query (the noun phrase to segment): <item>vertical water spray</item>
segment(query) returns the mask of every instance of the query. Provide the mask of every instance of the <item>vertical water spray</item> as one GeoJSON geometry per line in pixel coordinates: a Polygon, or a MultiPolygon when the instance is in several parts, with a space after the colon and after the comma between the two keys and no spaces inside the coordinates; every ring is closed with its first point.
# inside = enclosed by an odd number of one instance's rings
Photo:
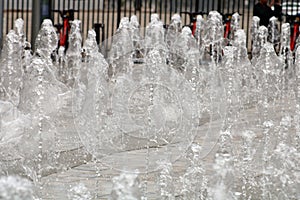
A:
{"type": "MultiPolygon", "coordinates": [[[[146,38],[150,39],[153,31],[153,27],[151,27],[159,22],[161,22],[159,18],[159,15],[156,13],[152,13],[154,14],[151,14],[150,18],[150,22],[146,27],[146,33],[145,40],[146,38]]],[[[146,43],[148,42],[152,42],[151,41],[147,41],[146,39],[146,43]]],[[[149,44],[146,44],[146,46],[149,46],[149,44]]]]}
{"type": "MultiPolygon", "coordinates": [[[[105,130],[105,122],[103,119],[103,114],[105,111],[101,105],[102,104],[101,100],[103,100],[103,93],[102,88],[103,84],[99,85],[105,80],[100,81],[98,80],[104,79],[108,80],[107,73],[108,65],[105,61],[102,54],[98,52],[98,46],[96,40],[96,34],[94,30],[88,30],[88,36],[83,46],[84,55],[83,64],[78,79],[77,88],[82,88],[77,91],[78,92],[77,96],[78,97],[79,104],[83,105],[85,101],[89,101],[84,97],[84,93],[85,94],[92,84],[95,84],[94,95],[96,100],[94,108],[95,115],[95,119],[98,125],[96,130],[98,134],[96,138],[98,144],[102,143],[101,142],[101,135],[103,135],[105,130]]],[[[101,174],[99,159],[96,156],[94,159],[96,174],[96,198],[98,198],[98,190],[100,190],[100,186],[99,181],[101,174]]],[[[78,107],[81,109],[85,109],[84,105],[83,107],[78,107]]]]}
{"type": "Polygon", "coordinates": [[[199,57],[199,50],[195,39],[192,35],[191,29],[188,27],[184,27],[181,33],[177,36],[178,38],[172,45],[170,48],[169,56],[169,60],[168,60],[170,65],[181,72],[184,73],[189,69],[189,71],[192,67],[187,63],[190,62],[197,62],[192,64],[198,64],[199,62],[198,55],[199,57]]]}
{"type": "Polygon", "coordinates": [[[263,144],[262,155],[262,176],[260,182],[261,186],[262,194],[261,198],[268,199],[270,194],[270,184],[269,180],[270,172],[270,161],[269,163],[270,158],[271,130],[274,126],[274,122],[270,118],[268,114],[269,112],[269,98],[274,98],[274,94],[272,91],[272,87],[275,83],[273,78],[276,77],[276,70],[272,64],[271,54],[275,54],[273,44],[267,43],[261,48],[261,57],[260,57],[263,62],[262,69],[262,75],[261,79],[262,83],[262,95],[261,104],[263,112],[262,117],[263,137],[262,146],[263,144]]]}
{"type": "Polygon", "coordinates": [[[25,42],[25,45],[22,60],[23,58],[22,64],[23,62],[23,72],[24,74],[27,73],[27,70],[30,65],[31,59],[32,59],[32,55],[31,44],[29,42],[25,42]]]}
{"type": "Polygon", "coordinates": [[[235,38],[232,42],[232,46],[234,46],[234,63],[236,63],[236,67],[234,70],[234,76],[236,92],[238,99],[238,104],[239,102],[241,108],[243,109],[244,105],[248,104],[250,103],[251,93],[254,86],[253,75],[253,70],[254,70],[249,59],[248,58],[248,54],[246,44],[246,35],[244,31],[245,30],[240,29],[235,32],[235,38]]]}
{"type": "Polygon", "coordinates": [[[14,22],[14,30],[16,34],[17,34],[19,38],[19,42],[21,49],[21,62],[20,62],[22,66],[23,72],[24,73],[26,73],[26,69],[30,64],[31,56],[32,58],[31,51],[31,45],[27,40],[26,42],[26,37],[24,31],[24,20],[20,18],[14,22]]]}
{"type": "Polygon", "coordinates": [[[41,187],[43,153],[43,135],[47,131],[45,127],[45,121],[47,121],[47,116],[49,117],[48,109],[46,106],[47,97],[46,93],[47,83],[51,80],[55,79],[54,75],[51,58],[51,53],[55,50],[57,43],[57,37],[53,26],[51,20],[44,20],[36,40],[36,47],[37,49],[31,63],[25,78],[24,79],[24,87],[21,94],[21,99],[19,107],[23,112],[28,113],[32,113],[32,130],[38,131],[35,133],[38,147],[36,162],[37,166],[36,172],[37,176],[36,178],[37,184],[41,187]]]}
{"type": "Polygon", "coordinates": [[[182,31],[177,40],[172,47],[173,52],[172,53],[173,62],[173,66],[183,74],[186,79],[191,85],[193,93],[191,97],[192,101],[196,103],[197,109],[195,109],[201,113],[195,113],[193,117],[192,115],[192,120],[198,124],[200,120],[199,119],[202,112],[206,109],[204,103],[204,81],[205,71],[200,67],[199,60],[199,56],[200,54],[196,39],[193,36],[190,27],[184,27],[182,31]]]}
{"type": "MultiPolygon", "coordinates": [[[[150,70],[149,78],[150,84],[148,84],[147,88],[149,94],[148,98],[149,104],[149,108],[148,110],[149,114],[147,118],[146,127],[147,125],[146,132],[147,135],[151,135],[152,131],[151,130],[155,127],[155,123],[152,118],[151,113],[152,109],[154,110],[156,105],[155,104],[157,94],[155,95],[153,94],[157,92],[157,85],[154,84],[155,76],[157,75],[157,71],[160,65],[165,65],[167,57],[166,45],[164,42],[164,33],[162,23],[160,22],[154,13],[151,17],[151,21],[146,31],[146,44],[146,48],[148,52],[146,59],[147,66],[150,70]],[[147,46],[149,43],[148,42],[157,42],[161,43],[151,46],[147,46]]],[[[148,141],[146,145],[147,152],[145,157],[146,161],[146,167],[145,180],[143,184],[143,192],[142,199],[145,200],[147,199],[148,181],[149,174],[150,156],[150,141],[148,141]]],[[[154,142],[158,138],[156,134],[154,137],[154,142]]]]}
{"type": "Polygon", "coordinates": [[[2,100],[6,100],[11,102],[16,106],[18,106],[20,99],[20,90],[22,86],[22,78],[23,74],[22,65],[22,44],[20,41],[20,36],[13,29],[7,35],[4,44],[2,52],[0,61],[1,65],[0,67],[1,71],[0,86],[1,94],[0,96],[2,100]]]}
{"type": "Polygon", "coordinates": [[[260,18],[256,16],[255,15],[252,19],[251,27],[250,31],[251,31],[252,53],[252,58],[258,57],[259,53],[259,49],[261,48],[259,48],[260,44],[259,46],[258,32],[260,20],[260,18]]]}
{"type": "MultiPolygon", "coordinates": [[[[236,69],[234,65],[234,57],[236,49],[236,48],[232,46],[228,46],[223,49],[224,53],[224,58],[222,62],[223,78],[224,81],[226,94],[225,93],[226,103],[225,101],[226,110],[225,117],[222,125],[222,129],[220,135],[219,145],[219,150],[221,154],[228,154],[229,157],[231,157],[231,141],[230,141],[232,136],[231,129],[233,125],[235,118],[235,110],[234,106],[237,101],[236,97],[235,85],[236,81],[235,72],[236,69]]],[[[237,80],[239,80],[238,77],[237,80]]]]}
{"type": "Polygon", "coordinates": [[[261,49],[267,41],[268,33],[268,29],[264,26],[260,26],[258,29],[256,40],[258,41],[254,41],[252,42],[256,44],[255,48],[253,45],[253,51],[254,51],[252,55],[252,60],[251,60],[253,65],[256,65],[256,63],[258,60],[261,54],[261,49]]]}
{"type": "Polygon", "coordinates": [[[120,24],[113,38],[112,48],[111,49],[109,53],[108,61],[110,69],[109,74],[112,78],[113,80],[116,76],[120,74],[130,73],[132,69],[133,63],[133,42],[131,38],[131,32],[130,28],[129,19],[128,17],[123,17],[120,22],[120,24]]]}
{"type": "Polygon", "coordinates": [[[207,28],[204,41],[205,45],[209,47],[209,49],[211,60],[213,63],[217,63],[221,60],[221,56],[223,41],[223,33],[224,31],[222,21],[222,16],[216,11],[210,11],[208,16],[207,23],[207,28]]]}
{"type": "Polygon", "coordinates": [[[21,92],[20,99],[19,109],[31,118],[30,128],[25,130],[23,138],[24,145],[19,148],[24,150],[20,153],[24,158],[24,167],[32,168],[31,170],[37,173],[36,181],[40,184],[41,179],[44,168],[43,164],[44,154],[49,154],[51,150],[54,150],[56,139],[52,142],[52,138],[56,133],[56,125],[55,121],[59,111],[63,106],[65,102],[62,98],[63,94],[66,90],[65,86],[55,78],[56,69],[52,62],[51,55],[56,48],[58,40],[56,32],[50,20],[44,20],[36,40],[36,51],[24,77],[24,86],[21,92]],[[32,143],[32,146],[27,144],[32,143]]]}
{"type": "Polygon", "coordinates": [[[280,58],[283,60],[282,75],[283,80],[282,84],[284,84],[281,86],[286,86],[281,88],[284,90],[284,88],[288,87],[288,80],[289,73],[288,73],[293,67],[293,58],[292,53],[290,47],[290,24],[288,23],[282,23],[280,43],[281,44],[279,54],[280,58]]]}
{"type": "Polygon", "coordinates": [[[205,51],[204,39],[205,33],[206,22],[201,15],[198,15],[197,18],[196,24],[196,28],[195,35],[194,35],[197,41],[198,46],[200,51],[200,62],[203,61],[203,58],[205,51]]]}
{"type": "Polygon", "coordinates": [[[300,49],[298,46],[295,53],[295,87],[293,88],[295,92],[295,111],[293,120],[295,128],[295,135],[291,137],[289,133],[288,136],[290,137],[289,142],[286,146],[289,147],[289,152],[286,152],[285,157],[281,160],[285,160],[286,172],[289,176],[285,176],[289,178],[287,180],[286,178],[285,186],[288,185],[289,190],[286,190],[286,194],[290,194],[292,196],[291,194],[298,198],[300,197],[300,193],[299,192],[295,187],[300,184],[298,169],[300,164],[300,110],[300,49]],[[290,145],[290,141],[294,141],[291,143],[294,145],[290,145]],[[286,159],[287,156],[290,159],[286,159]],[[293,184],[289,184],[287,183],[291,183],[293,184]]]}
{"type": "Polygon", "coordinates": [[[171,200],[175,200],[175,196],[174,194],[175,192],[173,183],[174,183],[172,171],[173,171],[173,168],[172,163],[171,163],[167,161],[163,160],[161,161],[157,161],[159,172],[159,176],[157,181],[158,183],[160,194],[160,199],[171,200]]]}
{"type": "MultiPolygon", "coordinates": [[[[252,58],[252,60],[251,60],[254,67],[254,71],[253,76],[254,76],[256,80],[255,79],[256,84],[255,88],[255,94],[256,102],[259,102],[261,99],[260,95],[264,95],[263,92],[264,68],[261,66],[265,66],[265,61],[263,60],[267,59],[264,54],[261,53],[261,49],[267,41],[268,31],[267,33],[267,28],[264,26],[260,26],[258,30],[257,41],[258,46],[257,47],[257,56],[252,58]]],[[[278,60],[277,56],[272,54],[272,57],[278,61],[278,60]]]]}
{"type": "Polygon", "coordinates": [[[294,94],[293,89],[296,85],[295,86],[296,81],[295,70],[294,62],[293,53],[290,48],[290,24],[285,22],[282,26],[281,39],[280,58],[281,58],[283,62],[281,78],[281,87],[280,87],[282,91],[281,96],[282,99],[288,100],[289,107],[288,105],[287,108],[291,108],[291,107],[290,103],[292,98],[293,100],[295,93],[294,94]]]}
{"type": "Polygon", "coordinates": [[[241,133],[242,139],[242,154],[241,152],[242,159],[239,165],[242,174],[241,175],[242,183],[241,190],[241,194],[243,199],[251,199],[255,192],[253,188],[254,188],[256,184],[255,179],[255,172],[253,172],[252,163],[254,159],[253,156],[254,156],[256,151],[253,148],[253,144],[254,144],[253,140],[255,139],[256,135],[253,131],[249,130],[246,130],[241,133]]]}
{"type": "Polygon", "coordinates": [[[231,33],[230,38],[231,40],[235,40],[235,35],[236,31],[240,29],[240,17],[239,12],[238,14],[237,12],[233,14],[231,20],[231,24],[230,31],[231,33]]]}
{"type": "Polygon", "coordinates": [[[264,26],[260,26],[258,30],[258,42],[259,54],[262,47],[263,49],[264,44],[268,43],[267,42],[268,34],[268,29],[264,26]]]}
{"type": "Polygon", "coordinates": [[[82,50],[82,60],[80,63],[80,67],[77,74],[73,90],[73,100],[72,105],[74,121],[82,143],[86,146],[88,151],[93,155],[93,160],[95,168],[95,186],[96,190],[93,196],[95,199],[99,199],[99,192],[102,189],[100,183],[99,185],[101,174],[101,164],[99,160],[108,152],[115,151],[115,147],[112,142],[106,140],[115,137],[113,136],[116,124],[108,124],[108,118],[112,116],[111,106],[109,103],[108,90],[110,89],[108,83],[109,80],[108,75],[108,64],[103,56],[99,51],[96,39],[96,34],[94,30],[89,30],[86,41],[84,43],[82,50]],[[93,118],[88,119],[89,115],[93,118]]]}
{"type": "Polygon", "coordinates": [[[79,72],[83,75],[81,75],[80,79],[86,84],[87,79],[96,78],[98,74],[99,75],[106,80],[108,80],[108,64],[104,57],[99,51],[99,50],[96,39],[96,34],[94,30],[89,30],[88,33],[87,38],[85,42],[83,47],[84,55],[83,61],[85,65],[86,65],[82,71],[79,72]],[[87,73],[84,75],[81,73],[87,73]],[[85,83],[84,81],[85,78],[85,83]]]}
{"type": "Polygon", "coordinates": [[[296,106],[295,117],[294,117],[296,133],[295,136],[295,145],[298,152],[300,151],[300,49],[298,46],[296,53],[295,65],[296,77],[296,88],[295,86],[296,94],[296,106]]]}
{"type": "Polygon", "coordinates": [[[183,196],[183,199],[198,199],[202,200],[207,199],[207,189],[208,179],[205,173],[205,169],[203,168],[203,164],[201,158],[200,160],[201,146],[197,144],[192,144],[187,153],[187,157],[189,161],[189,165],[184,174],[180,179],[182,183],[182,190],[181,192],[183,196]]]}
{"type": "Polygon", "coordinates": [[[271,118],[273,117],[270,113],[272,104],[280,93],[278,86],[282,69],[282,63],[281,59],[277,56],[275,52],[274,47],[271,43],[265,43],[260,51],[260,55],[255,66],[258,72],[258,99],[259,119],[262,126],[263,132],[262,138],[260,142],[261,148],[261,161],[259,160],[256,162],[261,162],[262,169],[261,174],[262,172],[259,182],[261,188],[261,192],[262,198],[269,198],[271,192],[270,190],[272,186],[270,179],[272,172],[272,167],[270,163],[270,157],[272,146],[272,138],[271,134],[274,127],[274,120],[271,118]]]}
{"type": "Polygon", "coordinates": [[[272,181],[273,183],[277,183],[276,186],[272,186],[275,188],[280,188],[284,193],[288,193],[289,187],[293,184],[294,180],[294,171],[298,161],[295,162],[295,158],[297,158],[296,149],[294,146],[289,144],[289,140],[291,139],[289,135],[289,133],[291,133],[292,120],[291,116],[285,115],[287,116],[283,116],[280,122],[280,128],[278,138],[278,144],[277,144],[271,159],[274,170],[273,171],[274,177],[272,181]],[[278,177],[279,181],[275,181],[278,177]]]}
{"type": "Polygon", "coordinates": [[[238,82],[242,79],[239,76],[238,68],[234,65],[234,61],[236,53],[236,47],[232,46],[228,46],[223,49],[224,53],[224,58],[222,63],[223,69],[222,67],[223,72],[226,95],[226,100],[225,105],[227,109],[225,117],[223,124],[223,131],[227,131],[231,132],[231,129],[233,125],[235,119],[236,109],[237,109],[235,105],[238,103],[238,94],[237,90],[239,86],[236,86],[237,82],[238,82]]]}
{"type": "Polygon", "coordinates": [[[24,47],[26,40],[26,39],[24,31],[24,20],[20,18],[19,17],[16,21],[15,19],[14,26],[14,30],[19,37],[19,41],[23,48],[24,48],[24,47]]]}
{"type": "Polygon", "coordinates": [[[81,77],[78,77],[82,83],[83,82],[86,86],[88,79],[88,73],[90,70],[89,68],[98,64],[97,61],[101,56],[101,55],[98,51],[98,47],[96,39],[96,32],[93,30],[89,30],[88,33],[87,38],[84,44],[82,49],[83,53],[83,60],[82,58],[83,63],[79,72],[81,73],[77,74],[81,77]],[[99,56],[99,58],[96,57],[99,56]]]}
{"type": "MultiPolygon", "coordinates": [[[[235,194],[233,190],[234,188],[234,181],[232,167],[232,159],[230,155],[228,154],[217,153],[215,156],[213,168],[215,172],[211,180],[211,184],[213,185],[208,188],[208,199],[220,200],[224,199],[231,200],[235,199],[235,194]]],[[[223,138],[225,138],[225,133],[223,133],[223,138]]],[[[229,137],[229,135],[226,136],[229,137]]]]}
{"type": "Polygon", "coordinates": [[[166,35],[166,43],[168,48],[170,48],[177,39],[182,29],[182,25],[181,18],[179,14],[174,14],[171,19],[170,25],[168,27],[166,35]]]}
{"type": "Polygon", "coordinates": [[[17,149],[20,147],[24,148],[24,129],[30,127],[30,123],[31,121],[29,116],[19,111],[18,107],[21,101],[21,91],[23,87],[23,79],[26,71],[24,63],[28,64],[31,55],[27,57],[23,54],[25,50],[24,47],[30,43],[25,43],[25,39],[23,29],[24,24],[22,19],[19,19],[14,22],[14,30],[11,30],[6,36],[1,54],[0,61],[0,129],[1,167],[0,174],[8,173],[9,174],[18,170],[22,171],[21,160],[18,165],[10,160],[14,157],[18,157],[21,158],[20,154],[24,155],[24,151],[17,149]]]}
{"type": "Polygon", "coordinates": [[[175,49],[174,48],[174,43],[178,41],[178,38],[182,30],[182,25],[181,18],[179,14],[174,14],[171,19],[170,25],[167,28],[166,34],[165,37],[165,41],[166,45],[169,50],[169,53],[167,57],[167,62],[171,64],[172,65],[174,65],[174,53],[173,55],[175,49]]]}
{"type": "Polygon", "coordinates": [[[167,47],[165,43],[165,32],[164,30],[162,21],[160,21],[158,15],[156,14],[152,14],[151,16],[151,20],[149,24],[146,28],[145,43],[145,47],[146,55],[153,49],[159,49],[165,52],[167,52],[167,47]]]}
{"type": "Polygon", "coordinates": [[[75,20],[73,21],[72,21],[69,38],[69,44],[68,48],[66,52],[67,70],[67,85],[72,88],[74,84],[76,79],[78,76],[81,64],[81,54],[82,46],[81,48],[82,40],[81,32],[80,27],[81,23],[79,20],[75,20]]]}
{"type": "Polygon", "coordinates": [[[218,143],[218,150],[215,155],[215,159],[214,168],[216,172],[214,179],[213,184],[209,190],[209,196],[214,199],[221,199],[221,195],[226,199],[234,199],[234,177],[232,171],[233,171],[234,159],[232,148],[232,128],[236,115],[234,105],[236,100],[235,97],[236,97],[234,85],[234,71],[234,51],[235,47],[229,46],[224,48],[224,59],[222,63],[224,72],[226,88],[225,87],[226,95],[226,104],[225,102],[226,110],[225,117],[223,121],[222,127],[218,143]]]}
{"type": "MultiPolygon", "coordinates": [[[[152,72],[150,76],[150,82],[147,88],[149,94],[148,98],[149,104],[149,106],[147,110],[148,114],[146,120],[146,126],[145,135],[151,135],[153,130],[155,126],[155,123],[151,115],[151,113],[154,109],[155,108],[155,104],[156,96],[153,94],[155,93],[157,89],[157,85],[154,84],[154,76],[155,76],[157,72],[156,70],[159,69],[156,67],[160,64],[154,61],[154,64],[152,72]]],[[[145,158],[146,168],[145,179],[143,187],[143,193],[142,198],[143,200],[147,200],[148,186],[149,171],[150,159],[150,139],[148,139],[145,147],[147,150],[145,158]]],[[[151,50],[149,54],[151,54],[152,51],[155,53],[156,50],[151,50]]],[[[157,136],[154,136],[154,142],[157,138],[157,136]]],[[[147,62],[148,65],[151,63],[147,62]]]]}
{"type": "Polygon", "coordinates": [[[67,83],[68,73],[67,63],[65,55],[65,47],[61,46],[60,46],[58,50],[58,64],[57,75],[57,79],[61,81],[61,82],[65,84],[67,83]]]}
{"type": "Polygon", "coordinates": [[[290,49],[290,26],[288,23],[284,23],[283,25],[282,23],[281,42],[280,54],[279,56],[281,59],[283,63],[278,79],[279,84],[278,85],[280,91],[279,94],[279,99],[281,106],[282,121],[280,123],[279,133],[278,137],[279,141],[285,143],[284,139],[285,137],[281,138],[282,135],[287,134],[288,130],[289,128],[285,125],[287,121],[286,120],[291,117],[287,114],[287,110],[291,108],[292,95],[288,95],[294,93],[292,88],[290,87],[290,83],[294,80],[295,82],[294,75],[293,54],[290,49]]]}
{"type": "Polygon", "coordinates": [[[139,23],[136,15],[133,15],[132,17],[131,15],[129,27],[131,32],[131,39],[133,43],[134,52],[133,53],[133,62],[137,64],[139,63],[143,63],[144,61],[144,52],[145,54],[143,47],[143,42],[142,37],[140,33],[140,25],[139,23]]]}
{"type": "Polygon", "coordinates": [[[268,28],[268,33],[269,31],[268,38],[268,42],[272,43],[273,44],[276,51],[278,52],[278,50],[280,39],[280,35],[278,27],[278,19],[274,16],[270,18],[268,28]]]}

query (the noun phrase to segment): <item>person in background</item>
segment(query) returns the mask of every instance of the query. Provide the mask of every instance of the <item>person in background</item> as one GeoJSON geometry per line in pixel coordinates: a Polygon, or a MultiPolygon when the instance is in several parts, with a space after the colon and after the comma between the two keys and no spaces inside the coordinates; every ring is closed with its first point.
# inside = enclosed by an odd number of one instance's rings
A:
{"type": "Polygon", "coordinates": [[[258,0],[260,1],[256,4],[255,4],[253,12],[253,16],[256,16],[260,18],[260,25],[263,25],[267,27],[269,23],[269,19],[274,16],[280,21],[281,19],[281,15],[282,9],[281,4],[281,0],[272,0],[270,4],[268,6],[268,0],[258,0]],[[274,8],[274,10],[271,9],[272,5],[274,8]]]}

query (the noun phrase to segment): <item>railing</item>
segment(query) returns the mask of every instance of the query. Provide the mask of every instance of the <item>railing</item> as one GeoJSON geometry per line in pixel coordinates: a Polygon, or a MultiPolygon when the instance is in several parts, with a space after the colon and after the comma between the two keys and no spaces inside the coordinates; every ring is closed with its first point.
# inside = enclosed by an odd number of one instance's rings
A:
{"type": "MultiPolygon", "coordinates": [[[[117,28],[121,18],[125,16],[137,15],[140,23],[141,27],[145,27],[149,21],[151,13],[158,13],[160,16],[163,23],[168,24],[172,15],[184,11],[201,11],[208,12],[212,10],[216,10],[224,14],[229,13],[238,12],[242,14],[241,19],[241,26],[246,32],[248,36],[247,41],[248,46],[250,46],[250,27],[253,11],[253,7],[256,2],[255,0],[41,0],[41,2],[47,2],[50,16],[55,24],[62,23],[61,17],[56,13],[51,12],[51,10],[63,10],[74,9],[79,11],[74,14],[75,19],[81,20],[82,24],[82,34],[85,39],[88,29],[98,26],[98,27],[102,28],[99,32],[101,35],[99,41],[112,37],[117,28]]],[[[31,40],[32,18],[32,4],[33,0],[0,0],[3,8],[2,13],[0,10],[0,30],[4,37],[13,26],[13,21],[20,17],[24,19],[25,23],[25,32],[29,41],[31,40]]],[[[183,15],[182,20],[184,24],[188,24],[189,20],[188,16],[183,15]]],[[[296,3],[300,2],[300,0],[290,0],[287,2],[296,3]]],[[[41,12],[47,7],[43,6],[41,12]]],[[[294,7],[288,8],[293,9],[294,7]]],[[[284,3],[288,1],[283,1],[284,3]]]]}
{"type": "Polygon", "coordinates": [[[3,38],[9,31],[9,30],[13,29],[13,25],[15,20],[19,18],[23,19],[25,23],[25,33],[27,36],[31,34],[31,16],[32,4],[32,0],[0,0],[0,33],[0,42],[1,44],[3,38]]]}
{"type": "MultiPolygon", "coordinates": [[[[79,10],[79,13],[75,13],[75,18],[82,20],[82,27],[83,35],[85,36],[89,28],[92,28],[95,23],[104,25],[104,30],[102,34],[105,35],[104,39],[112,36],[117,28],[121,18],[126,16],[137,15],[140,23],[141,27],[146,27],[146,26],[150,20],[150,15],[157,12],[160,16],[164,24],[168,24],[172,15],[175,13],[179,13],[183,11],[201,11],[208,12],[212,10],[217,10],[222,13],[229,13],[238,12],[243,15],[240,27],[248,29],[252,16],[253,0],[249,1],[245,0],[215,0],[211,1],[205,0],[94,0],[76,1],[66,0],[64,1],[53,1],[52,8],[60,10],[71,9],[79,10]]],[[[61,23],[61,18],[56,14],[53,15],[54,23],[61,23]]],[[[189,17],[184,15],[182,18],[184,24],[189,24],[189,17]]]]}

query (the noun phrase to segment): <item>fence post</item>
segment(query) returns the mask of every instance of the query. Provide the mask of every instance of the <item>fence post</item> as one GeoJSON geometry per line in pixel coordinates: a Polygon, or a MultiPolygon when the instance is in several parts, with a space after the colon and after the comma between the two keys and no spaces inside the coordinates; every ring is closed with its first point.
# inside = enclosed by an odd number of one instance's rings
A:
{"type": "Polygon", "coordinates": [[[52,11],[54,8],[55,10],[54,5],[54,0],[49,0],[48,4],[49,6],[49,17],[52,21],[54,24],[54,13],[52,11]]]}
{"type": "Polygon", "coordinates": [[[35,40],[39,31],[40,27],[41,24],[44,19],[50,19],[51,15],[51,0],[43,0],[41,1],[37,0],[33,0],[32,11],[32,24],[31,41],[33,49],[35,49],[35,40]]]}
{"type": "Polygon", "coordinates": [[[217,10],[219,13],[223,13],[221,11],[221,0],[218,0],[217,10]]]}
{"type": "Polygon", "coordinates": [[[195,12],[199,12],[199,2],[200,4],[199,0],[197,0],[195,6],[195,12]]]}
{"type": "Polygon", "coordinates": [[[3,33],[3,0],[0,0],[0,50],[2,47],[3,33]]]}
{"type": "Polygon", "coordinates": [[[119,26],[121,19],[121,0],[118,0],[117,3],[117,25],[119,28],[119,26]]]}
{"type": "Polygon", "coordinates": [[[51,10],[50,10],[52,5],[51,0],[42,0],[41,9],[41,23],[42,21],[42,20],[46,19],[50,19],[51,17],[51,10]]]}
{"type": "Polygon", "coordinates": [[[32,8],[32,26],[31,39],[32,49],[36,50],[35,49],[35,40],[37,36],[38,32],[40,28],[41,16],[41,5],[39,0],[33,0],[32,3],[33,3],[32,8]]]}

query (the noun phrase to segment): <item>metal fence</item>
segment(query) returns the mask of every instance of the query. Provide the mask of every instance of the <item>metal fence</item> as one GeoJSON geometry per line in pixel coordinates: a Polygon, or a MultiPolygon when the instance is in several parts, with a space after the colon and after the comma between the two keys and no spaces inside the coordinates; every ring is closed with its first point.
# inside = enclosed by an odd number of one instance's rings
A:
{"type": "MultiPolygon", "coordinates": [[[[241,13],[241,27],[246,31],[249,37],[250,31],[250,25],[252,17],[253,9],[256,0],[41,0],[41,13],[49,13],[49,17],[52,18],[54,24],[62,23],[62,19],[57,12],[51,12],[54,10],[64,10],[73,9],[77,11],[74,15],[75,19],[81,20],[82,24],[82,34],[85,39],[88,30],[96,25],[102,24],[101,34],[100,38],[103,40],[112,36],[117,28],[121,18],[126,16],[137,15],[142,28],[145,27],[150,20],[150,15],[157,12],[160,16],[163,23],[168,24],[173,14],[185,11],[201,11],[208,12],[212,10],[216,10],[223,14],[237,12],[241,13]]],[[[0,0],[0,9],[3,8],[0,11],[0,33],[5,36],[9,30],[13,28],[13,21],[20,17],[24,19],[25,23],[25,32],[29,41],[31,40],[32,18],[32,6],[33,0],[0,0]]],[[[189,24],[189,17],[183,14],[182,19],[184,24],[189,24]]],[[[291,2],[300,2],[300,0],[288,0],[291,2]]]]}
{"type": "Polygon", "coordinates": [[[31,31],[31,20],[32,0],[31,1],[27,0],[0,0],[0,41],[1,43],[3,38],[9,31],[9,30],[13,28],[13,24],[16,19],[20,18],[24,19],[25,25],[25,31],[26,35],[30,35],[31,31]]]}

